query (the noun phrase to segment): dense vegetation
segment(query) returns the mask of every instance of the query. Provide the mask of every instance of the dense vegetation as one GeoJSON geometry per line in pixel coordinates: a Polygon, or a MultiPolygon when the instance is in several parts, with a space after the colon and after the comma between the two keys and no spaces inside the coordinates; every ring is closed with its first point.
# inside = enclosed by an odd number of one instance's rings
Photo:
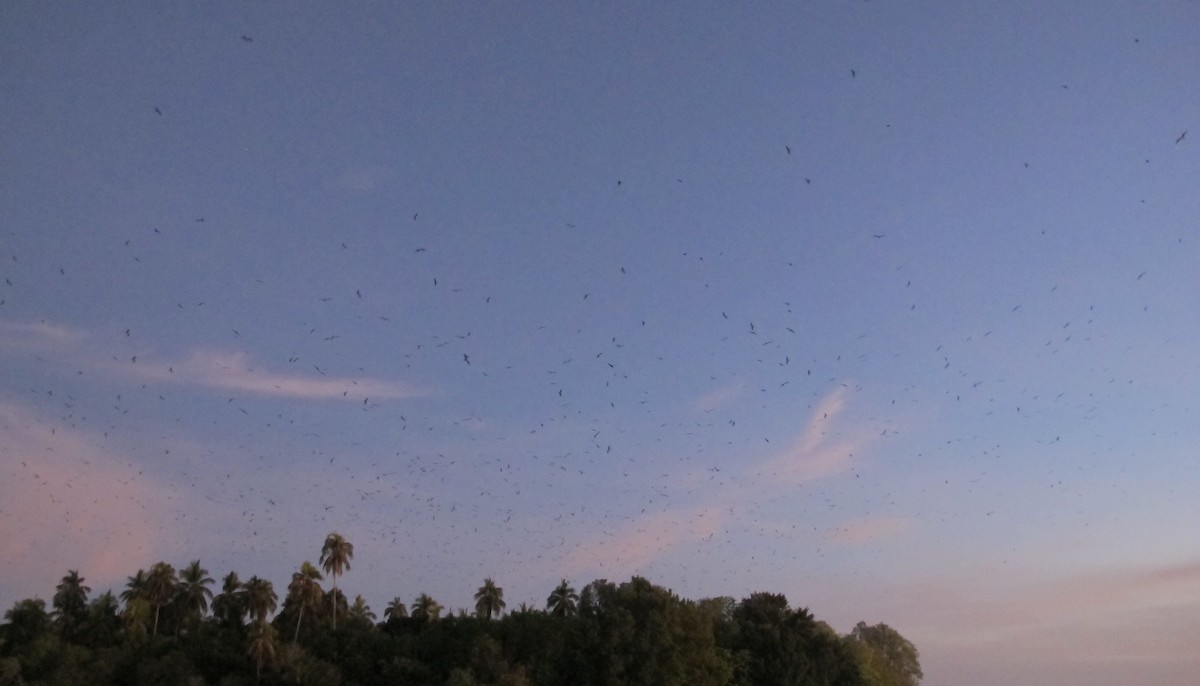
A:
{"type": "Polygon", "coordinates": [[[860,625],[843,637],[802,609],[792,609],[783,595],[758,592],[740,601],[726,597],[689,601],[638,576],[620,585],[597,579],[578,592],[565,580],[550,592],[544,610],[522,606],[504,615],[503,589],[487,578],[475,595],[475,612],[443,616],[443,607],[424,593],[408,606],[398,597],[388,604],[381,621],[358,595],[351,603],[336,585],[336,578],[349,570],[354,547],[338,534],[328,536],[317,568],[306,561],[292,577],[281,603],[271,581],[229,573],[214,596],[215,581],[197,560],[178,570],[163,561],[132,576],[118,598],[108,591],[90,600],[85,580],[74,570],[61,579],[48,609],[41,598],[21,600],[5,613],[0,630],[0,686],[24,684],[200,685],[283,684],[535,685],[727,685],[898,686],[916,684],[922,676],[915,647],[887,625],[860,625]],[[329,591],[320,586],[329,574],[329,591]]]}

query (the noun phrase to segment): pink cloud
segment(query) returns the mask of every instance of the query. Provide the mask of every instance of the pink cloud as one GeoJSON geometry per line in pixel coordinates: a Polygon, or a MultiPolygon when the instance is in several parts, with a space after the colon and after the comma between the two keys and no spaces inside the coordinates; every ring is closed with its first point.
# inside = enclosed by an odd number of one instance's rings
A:
{"type": "MultiPolygon", "coordinates": [[[[851,465],[855,451],[869,440],[868,432],[857,430],[833,435],[832,426],[846,405],[846,389],[839,387],[822,398],[810,416],[805,427],[789,447],[755,467],[751,467],[731,484],[712,494],[699,506],[672,509],[652,516],[639,518],[628,527],[583,544],[567,558],[564,567],[571,574],[602,569],[611,576],[614,568],[623,573],[636,571],[683,543],[700,541],[714,533],[726,513],[760,501],[765,494],[793,488],[808,481],[845,472],[851,465]]],[[[899,520],[857,522],[844,534],[846,542],[858,542],[880,536],[900,534],[908,526],[899,520]]],[[[684,472],[676,477],[681,489],[691,491],[706,480],[699,472],[684,472]]]]}
{"type": "Polygon", "coordinates": [[[562,568],[571,576],[588,572],[619,576],[635,573],[662,554],[682,543],[702,539],[715,533],[721,521],[721,513],[711,509],[698,508],[659,513],[640,518],[621,530],[577,548],[567,556],[562,568]]]}
{"type": "Polygon", "coordinates": [[[179,555],[178,542],[183,539],[170,514],[180,507],[179,496],[167,485],[149,477],[101,449],[81,433],[52,425],[13,405],[0,403],[0,466],[5,476],[0,482],[0,553],[6,561],[1,590],[6,597],[49,596],[57,580],[70,569],[78,569],[95,590],[119,585],[137,564],[134,560],[150,562],[179,555]]]}
{"type": "Polygon", "coordinates": [[[839,388],[824,397],[812,414],[805,429],[789,447],[763,464],[758,472],[777,486],[794,486],[805,482],[846,471],[850,466],[854,453],[866,440],[866,434],[844,436],[837,440],[831,440],[831,427],[845,406],[845,388],[839,388]]]}
{"type": "Polygon", "coordinates": [[[939,663],[973,665],[976,671],[985,663],[1045,664],[1050,670],[1029,684],[1077,683],[1122,684],[1121,671],[1106,672],[1120,665],[1175,669],[1184,664],[1200,669],[1200,654],[1195,649],[1194,638],[1200,613],[1200,560],[1117,570],[1083,571],[1055,580],[1002,591],[982,584],[983,579],[946,579],[911,587],[895,597],[899,601],[886,613],[906,625],[905,634],[922,647],[922,654],[939,663]],[[1079,674],[1096,674],[1094,681],[1079,680],[1079,674]],[[1078,681],[1061,681],[1068,676],[1078,681]]]}

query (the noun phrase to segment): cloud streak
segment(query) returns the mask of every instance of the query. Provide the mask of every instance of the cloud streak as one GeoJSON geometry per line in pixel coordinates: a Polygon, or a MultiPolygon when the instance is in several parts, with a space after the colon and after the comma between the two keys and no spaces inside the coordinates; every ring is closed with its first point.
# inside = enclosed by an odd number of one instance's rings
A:
{"type": "Polygon", "coordinates": [[[400,383],[370,378],[320,375],[283,374],[254,368],[245,353],[220,353],[209,351],[199,351],[180,363],[172,364],[139,362],[135,365],[122,366],[122,370],[144,379],[172,383],[188,384],[265,396],[315,400],[355,399],[386,400],[420,397],[428,395],[426,390],[400,383]]]}
{"type": "MultiPolygon", "coordinates": [[[[631,525],[591,540],[569,556],[564,566],[574,574],[590,571],[611,574],[614,568],[626,572],[641,569],[663,555],[685,543],[698,542],[714,534],[727,518],[725,513],[743,510],[767,497],[791,490],[810,481],[834,476],[849,471],[855,455],[872,437],[862,428],[834,433],[833,426],[846,406],[846,388],[839,387],[823,397],[796,438],[788,447],[757,464],[750,465],[729,483],[702,498],[698,505],[676,507],[664,512],[638,517],[631,525]]],[[[834,531],[830,537],[839,543],[854,544],[901,536],[911,528],[913,521],[900,518],[876,518],[850,522],[834,531]]],[[[713,392],[695,403],[697,410],[709,404],[718,405],[737,393],[736,387],[713,392]]],[[[697,474],[681,476],[683,490],[692,491],[707,479],[697,474]]]]}
{"type": "Polygon", "coordinates": [[[844,522],[832,532],[831,539],[836,542],[848,544],[861,544],[879,540],[897,538],[910,530],[914,522],[910,518],[896,517],[878,517],[844,522]]]}
{"type": "Polygon", "coordinates": [[[604,538],[581,546],[568,555],[563,567],[570,574],[575,575],[586,571],[604,569],[608,574],[617,571],[623,574],[635,573],[661,555],[681,544],[714,535],[722,522],[721,513],[711,509],[696,508],[659,513],[643,518],[604,538]]]}
{"type": "Polygon", "coordinates": [[[85,338],[87,334],[77,329],[62,325],[50,323],[44,320],[36,322],[0,322],[0,338],[11,345],[27,348],[49,345],[66,345],[85,338]]]}
{"type": "Polygon", "coordinates": [[[813,412],[805,429],[788,448],[767,461],[759,470],[760,477],[776,487],[796,486],[812,480],[836,474],[848,470],[855,451],[865,440],[865,436],[853,435],[835,442],[830,442],[831,427],[845,407],[845,388],[839,388],[824,397],[813,412]]]}

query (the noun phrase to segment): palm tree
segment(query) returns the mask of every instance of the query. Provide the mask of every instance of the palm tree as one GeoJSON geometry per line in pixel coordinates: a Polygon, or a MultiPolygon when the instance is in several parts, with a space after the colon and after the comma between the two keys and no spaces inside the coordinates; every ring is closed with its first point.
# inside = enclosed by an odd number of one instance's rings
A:
{"type": "Polygon", "coordinates": [[[547,610],[554,616],[573,616],[577,614],[579,597],[575,590],[569,584],[565,578],[561,582],[547,598],[547,610]]]}
{"type": "Polygon", "coordinates": [[[502,589],[497,586],[490,577],[484,579],[484,584],[477,591],[474,596],[476,603],[476,615],[490,620],[493,615],[499,616],[505,606],[502,589]]]}
{"type": "Polygon", "coordinates": [[[120,628],[119,604],[111,591],[106,591],[91,602],[88,609],[87,631],[90,642],[94,645],[109,646],[115,638],[120,628]]]}
{"type": "Polygon", "coordinates": [[[243,618],[246,613],[244,588],[238,577],[236,572],[231,571],[223,580],[222,592],[213,599],[212,606],[213,614],[221,624],[227,627],[236,625],[240,627],[243,618]]]}
{"type": "Polygon", "coordinates": [[[52,600],[54,622],[63,638],[69,640],[73,638],[81,629],[87,618],[87,595],[91,589],[83,584],[84,580],[79,574],[77,570],[69,570],[68,574],[63,577],[52,600]]]}
{"type": "MultiPolygon", "coordinates": [[[[353,557],[354,553],[353,545],[344,539],[340,534],[333,532],[328,535],[324,543],[319,561],[323,566],[324,571],[332,575],[333,588],[336,596],[337,584],[337,577],[350,569],[350,561],[353,557]]],[[[336,601],[333,606],[333,627],[336,631],[336,601]]]]}
{"type": "Polygon", "coordinates": [[[248,638],[247,649],[248,656],[256,662],[256,684],[261,681],[261,671],[263,664],[273,662],[276,654],[276,631],[269,623],[260,620],[254,622],[248,638]]]}
{"type": "Polygon", "coordinates": [[[349,615],[351,620],[365,628],[372,628],[377,618],[375,614],[370,609],[361,595],[356,595],[355,601],[349,609],[349,615]]]}
{"type": "Polygon", "coordinates": [[[405,618],[408,616],[408,610],[406,605],[398,595],[388,605],[383,616],[388,621],[405,618]]]}
{"type": "Polygon", "coordinates": [[[139,569],[135,575],[127,578],[126,590],[121,592],[120,599],[126,603],[136,598],[145,598],[147,590],[147,576],[144,570],[139,569]]]}
{"type": "Polygon", "coordinates": [[[440,604],[427,594],[421,593],[411,607],[411,616],[415,619],[421,619],[427,621],[438,619],[443,608],[440,604]]]}
{"type": "Polygon", "coordinates": [[[146,639],[147,629],[150,619],[151,606],[144,596],[133,596],[127,602],[121,616],[125,639],[136,646],[146,639]]]}
{"type": "Polygon", "coordinates": [[[170,601],[174,594],[177,581],[175,569],[170,564],[163,562],[158,562],[151,569],[146,579],[146,599],[154,609],[154,620],[152,636],[156,636],[159,623],[160,611],[163,605],[170,601]]]}
{"type": "Polygon", "coordinates": [[[208,612],[209,602],[213,597],[212,591],[207,587],[215,582],[208,574],[208,570],[201,568],[199,560],[195,560],[181,570],[179,575],[178,596],[183,611],[184,621],[190,624],[198,623],[208,612]]]}
{"type": "Polygon", "coordinates": [[[261,624],[266,621],[266,616],[276,610],[278,598],[270,581],[254,576],[244,584],[245,596],[245,606],[253,621],[261,624]]]}
{"type": "Polygon", "coordinates": [[[289,599],[299,607],[299,611],[293,641],[297,642],[305,607],[312,605],[323,597],[323,591],[317,582],[323,578],[320,572],[310,562],[306,561],[302,564],[300,571],[293,574],[292,580],[288,587],[289,599]]]}

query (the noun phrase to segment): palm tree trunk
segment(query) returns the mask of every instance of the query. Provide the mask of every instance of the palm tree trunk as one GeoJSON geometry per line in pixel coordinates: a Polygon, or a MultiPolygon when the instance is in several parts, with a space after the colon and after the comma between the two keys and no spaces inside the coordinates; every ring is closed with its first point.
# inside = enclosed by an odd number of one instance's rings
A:
{"type": "Polygon", "coordinates": [[[300,609],[297,624],[295,631],[293,642],[298,642],[298,636],[302,620],[304,607],[302,602],[300,609]]]}
{"type": "Polygon", "coordinates": [[[333,630],[336,631],[336,614],[337,602],[336,604],[337,592],[336,579],[337,575],[333,573],[333,592],[331,597],[333,602],[332,620],[333,630]]]}
{"type": "Polygon", "coordinates": [[[157,629],[159,621],[159,613],[162,605],[155,605],[155,620],[153,629],[152,636],[156,637],[157,633],[157,629]]]}

